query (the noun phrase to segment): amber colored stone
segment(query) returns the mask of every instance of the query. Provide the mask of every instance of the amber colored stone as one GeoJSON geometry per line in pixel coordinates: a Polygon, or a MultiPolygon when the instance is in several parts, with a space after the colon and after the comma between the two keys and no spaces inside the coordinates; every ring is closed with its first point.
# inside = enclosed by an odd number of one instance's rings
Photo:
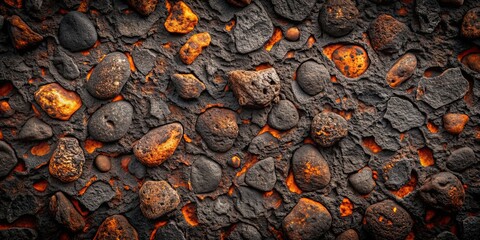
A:
{"type": "Polygon", "coordinates": [[[198,18],[196,14],[191,10],[189,6],[182,1],[179,1],[172,7],[164,25],[167,31],[171,33],[186,34],[192,31],[198,22],[198,18]]]}
{"type": "Polygon", "coordinates": [[[10,26],[10,33],[14,47],[19,50],[23,50],[32,47],[36,45],[43,40],[43,36],[42,36],[34,31],[19,17],[20,16],[15,15],[7,19],[9,20],[10,26]]]}
{"type": "Polygon", "coordinates": [[[480,73],[480,53],[471,53],[462,58],[461,62],[465,65],[472,70],[477,72],[480,73]]]}
{"type": "Polygon", "coordinates": [[[120,215],[114,215],[105,219],[98,229],[96,234],[93,240],[138,240],[138,234],[134,227],[132,226],[124,216],[120,215]]]}
{"type": "Polygon", "coordinates": [[[386,78],[387,83],[391,86],[390,87],[394,88],[398,86],[412,76],[417,66],[417,60],[414,54],[408,53],[407,53],[398,60],[391,68],[387,73],[386,78]]]}
{"type": "Polygon", "coordinates": [[[95,165],[99,171],[104,172],[108,172],[111,168],[111,161],[109,157],[104,155],[98,155],[95,159],[95,165]]]}
{"type": "Polygon", "coordinates": [[[344,75],[349,78],[354,78],[358,77],[364,73],[368,69],[370,61],[367,53],[362,47],[354,45],[347,45],[341,47],[334,51],[332,55],[332,59],[335,64],[336,68],[344,75]]]}
{"type": "Polygon", "coordinates": [[[133,148],[134,155],[136,156],[141,163],[147,166],[152,167],[158,166],[168,159],[175,151],[181,140],[183,136],[183,126],[179,123],[171,123],[151,130],[146,134],[137,142],[133,148]]]}
{"type": "Polygon", "coordinates": [[[211,39],[210,34],[207,32],[204,32],[193,35],[187,41],[181,48],[179,52],[181,61],[188,65],[192,64],[195,60],[202,52],[202,50],[208,46],[209,46],[211,39]]]}
{"type": "Polygon", "coordinates": [[[72,231],[75,232],[83,229],[85,225],[85,222],[83,218],[80,214],[62,192],[56,192],[50,199],[49,208],[55,217],[55,220],[59,223],[67,227],[72,231]]]}
{"type": "Polygon", "coordinates": [[[196,125],[196,131],[199,133],[203,140],[210,149],[217,152],[225,152],[229,150],[233,146],[235,141],[238,136],[239,132],[239,128],[237,124],[237,116],[235,112],[231,110],[223,108],[209,108],[203,113],[198,117],[196,125]]]}
{"type": "Polygon", "coordinates": [[[142,15],[147,16],[151,14],[155,9],[158,3],[158,0],[128,0],[129,5],[133,7],[136,11],[142,15]]]}
{"type": "Polygon", "coordinates": [[[462,24],[461,29],[461,33],[463,37],[471,39],[480,38],[480,23],[479,25],[480,19],[480,7],[476,7],[478,8],[473,8],[471,9],[464,15],[462,24]]]}
{"type": "Polygon", "coordinates": [[[60,139],[59,139],[57,147],[54,152],[50,160],[49,165],[49,173],[54,177],[64,182],[71,182],[77,180],[82,175],[85,159],[83,151],[79,144],[78,139],[71,137],[65,137],[60,139]]]}
{"type": "Polygon", "coordinates": [[[51,117],[57,119],[66,121],[70,119],[70,118],[82,105],[81,99],[79,95],[73,91],[66,90],[57,83],[51,83],[41,86],[35,93],[35,100],[46,113],[51,117]]]}
{"type": "Polygon", "coordinates": [[[300,37],[300,30],[296,27],[290,27],[285,34],[285,38],[290,41],[297,41],[300,37]]]}
{"type": "Polygon", "coordinates": [[[144,216],[150,219],[156,219],[173,210],[178,206],[180,202],[180,198],[176,190],[171,187],[170,184],[165,181],[146,181],[141,187],[139,192],[140,204],[140,208],[144,216]]]}
{"type": "Polygon", "coordinates": [[[331,226],[332,220],[331,214],[329,212],[322,204],[313,200],[306,198],[301,198],[297,204],[288,215],[284,218],[283,223],[283,227],[286,232],[289,239],[294,240],[311,239],[315,239],[319,238],[326,233],[331,226]]]}
{"type": "Polygon", "coordinates": [[[460,134],[463,130],[469,119],[468,115],[464,114],[452,113],[448,113],[443,116],[443,125],[446,131],[450,133],[455,135],[460,134]]]}

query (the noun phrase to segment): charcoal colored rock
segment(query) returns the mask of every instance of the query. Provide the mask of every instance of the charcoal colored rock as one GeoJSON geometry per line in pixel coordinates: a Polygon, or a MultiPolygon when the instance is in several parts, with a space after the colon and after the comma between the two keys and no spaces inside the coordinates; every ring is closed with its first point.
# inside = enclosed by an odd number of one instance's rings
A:
{"type": "Polygon", "coordinates": [[[275,161],[272,157],[268,157],[268,158],[261,160],[248,169],[245,176],[245,182],[250,186],[261,191],[271,191],[276,183],[275,166],[275,161]]]}
{"type": "Polygon", "coordinates": [[[480,235],[480,227],[479,229],[480,223],[480,217],[476,216],[469,216],[462,220],[462,239],[477,239],[480,235]]]}
{"type": "Polygon", "coordinates": [[[79,144],[78,139],[71,137],[63,137],[58,140],[58,144],[49,162],[49,171],[52,176],[58,179],[63,182],[71,182],[76,180],[82,175],[85,159],[83,151],[79,144]]]}
{"type": "Polygon", "coordinates": [[[194,192],[198,194],[211,192],[215,190],[219,185],[221,180],[222,174],[222,170],[220,165],[214,161],[210,160],[203,156],[200,156],[192,165],[190,177],[191,184],[194,192]]]}
{"type": "Polygon", "coordinates": [[[158,3],[158,0],[127,0],[128,4],[134,8],[137,12],[144,16],[147,16],[154,12],[158,3]]]}
{"type": "Polygon", "coordinates": [[[288,130],[294,127],[298,124],[299,118],[299,114],[296,108],[292,102],[288,100],[282,100],[277,103],[273,107],[268,116],[268,125],[276,129],[283,131],[288,130]]]}
{"type": "Polygon", "coordinates": [[[0,178],[2,178],[8,175],[11,170],[16,166],[18,161],[14,151],[6,142],[2,141],[0,141],[0,178]]]}
{"type": "Polygon", "coordinates": [[[310,135],[314,141],[318,144],[323,147],[328,147],[332,146],[339,141],[348,135],[348,122],[341,116],[335,113],[331,112],[323,112],[325,113],[320,113],[315,116],[312,121],[310,135]]]}
{"type": "Polygon", "coordinates": [[[44,140],[49,138],[53,136],[52,128],[47,124],[41,120],[35,117],[32,117],[24,124],[20,131],[18,135],[18,139],[31,141],[44,140]]]}
{"type": "Polygon", "coordinates": [[[179,73],[172,75],[172,82],[175,87],[176,91],[178,92],[179,96],[185,99],[193,99],[198,98],[201,94],[206,88],[204,83],[199,80],[195,75],[191,74],[177,74],[179,73]]]}
{"type": "Polygon", "coordinates": [[[251,4],[252,0],[227,0],[227,2],[233,6],[238,7],[244,7],[250,4],[251,4]]]}
{"type": "Polygon", "coordinates": [[[367,167],[366,167],[351,175],[348,180],[351,185],[354,189],[357,192],[362,195],[364,195],[368,194],[375,188],[376,184],[374,180],[373,179],[373,173],[371,169],[367,167]]]}
{"type": "Polygon", "coordinates": [[[411,161],[405,159],[397,160],[391,161],[384,165],[383,170],[383,177],[385,181],[385,185],[388,189],[393,190],[398,190],[407,183],[410,179],[411,174],[412,170],[411,161]]]}
{"type": "Polygon", "coordinates": [[[448,168],[453,171],[460,172],[466,169],[479,162],[480,162],[480,159],[476,158],[474,151],[469,147],[463,147],[453,151],[447,159],[446,164],[447,168],[448,168]]]}
{"type": "Polygon", "coordinates": [[[254,219],[261,216],[265,216],[272,207],[267,205],[265,200],[264,193],[255,189],[249,187],[241,186],[236,188],[232,196],[235,208],[244,218],[254,219]]]}
{"type": "Polygon", "coordinates": [[[417,59],[415,55],[411,53],[407,53],[397,60],[394,64],[389,70],[386,75],[386,81],[389,85],[390,87],[394,88],[398,86],[410,78],[413,74],[416,69],[417,65],[417,59]]]}
{"type": "Polygon", "coordinates": [[[128,131],[132,122],[133,114],[133,108],[131,104],[126,101],[117,101],[106,104],[95,112],[90,119],[88,123],[88,130],[91,137],[99,141],[106,142],[111,142],[116,141],[122,138],[128,131]]]}
{"type": "Polygon", "coordinates": [[[4,16],[0,16],[0,29],[2,29],[4,25],[5,20],[4,16]]]}
{"type": "Polygon", "coordinates": [[[158,228],[155,234],[154,240],[186,240],[185,236],[184,238],[184,233],[180,230],[174,222],[170,221],[167,225],[158,228]]]}
{"type": "Polygon", "coordinates": [[[336,240],[358,240],[360,239],[357,232],[353,229],[349,229],[343,232],[334,239],[336,240]]]}
{"type": "Polygon", "coordinates": [[[451,173],[447,172],[441,172],[431,176],[425,180],[424,184],[420,187],[419,191],[419,195],[422,200],[429,206],[434,208],[438,208],[448,212],[457,211],[461,209],[465,200],[465,192],[462,183],[456,176],[451,173]]]}
{"type": "Polygon", "coordinates": [[[109,157],[105,155],[98,155],[95,159],[95,165],[97,169],[101,172],[108,172],[111,168],[111,161],[109,157]]]}
{"type": "Polygon", "coordinates": [[[275,69],[273,67],[258,71],[253,71],[237,70],[229,72],[229,84],[240,105],[243,106],[255,108],[262,108],[270,105],[272,101],[274,102],[278,101],[280,90],[280,79],[275,69]]]}
{"type": "Polygon", "coordinates": [[[73,205],[62,192],[57,192],[50,198],[49,209],[53,214],[57,222],[67,227],[70,231],[75,232],[83,229],[85,225],[85,222],[83,218],[73,205]]]}
{"type": "Polygon", "coordinates": [[[52,62],[60,75],[64,77],[65,79],[72,80],[76,79],[80,76],[80,72],[77,65],[76,64],[72,58],[62,51],[58,50],[55,55],[55,56],[52,60],[52,62]]]}
{"type": "Polygon", "coordinates": [[[325,90],[327,86],[327,82],[330,81],[330,75],[327,69],[323,65],[316,62],[312,60],[310,60],[301,64],[297,70],[297,75],[296,80],[302,90],[311,96],[316,95],[325,90]]]}
{"type": "Polygon", "coordinates": [[[58,38],[61,45],[65,48],[73,52],[85,50],[93,46],[97,40],[97,33],[95,27],[88,17],[84,13],[76,11],[71,11],[64,16],[61,21],[59,27],[58,38]]]}
{"type": "Polygon", "coordinates": [[[43,36],[33,30],[17,15],[14,15],[6,19],[9,23],[9,31],[11,38],[13,46],[18,50],[27,50],[32,48],[38,45],[43,40],[43,36]]]}
{"type": "Polygon", "coordinates": [[[0,239],[17,240],[33,240],[38,238],[38,234],[35,230],[30,228],[12,227],[13,228],[8,228],[0,230],[0,239]]]}
{"type": "Polygon", "coordinates": [[[171,187],[170,184],[165,181],[146,181],[142,186],[139,191],[140,203],[140,208],[144,216],[150,219],[155,219],[160,217],[173,210],[178,206],[180,202],[180,198],[176,190],[171,187]]]}
{"type": "Polygon", "coordinates": [[[229,150],[233,145],[238,135],[239,131],[237,123],[237,117],[236,113],[231,110],[223,108],[211,108],[208,109],[198,117],[195,128],[202,138],[202,139],[211,150],[218,152],[225,152],[229,150]]]}
{"type": "Polygon", "coordinates": [[[279,146],[279,142],[277,138],[276,138],[270,133],[269,132],[265,132],[253,138],[249,145],[248,150],[248,152],[258,155],[263,155],[267,156],[278,151],[279,146]]]}
{"type": "Polygon", "coordinates": [[[152,70],[155,65],[156,55],[151,51],[147,49],[135,49],[132,53],[132,57],[134,61],[136,69],[140,71],[142,74],[146,75],[152,70]]]}
{"type": "Polygon", "coordinates": [[[416,6],[415,7],[415,11],[418,17],[419,24],[420,28],[419,30],[424,33],[432,33],[440,22],[441,21],[440,14],[441,9],[438,0],[424,0],[415,2],[416,6]]]}
{"type": "Polygon", "coordinates": [[[111,200],[116,195],[115,191],[109,184],[102,181],[96,181],[87,188],[83,195],[78,197],[78,201],[84,205],[89,211],[94,211],[99,208],[102,204],[107,202],[111,200]]]}
{"type": "Polygon", "coordinates": [[[402,207],[391,200],[385,200],[371,205],[367,208],[364,217],[364,223],[363,227],[368,231],[375,240],[404,240],[410,232],[413,226],[413,221],[409,213],[402,207]]]}
{"type": "Polygon", "coordinates": [[[417,94],[416,98],[426,103],[432,107],[436,109],[446,105],[455,101],[461,98],[465,95],[468,90],[469,85],[467,80],[463,76],[461,72],[460,68],[450,68],[442,73],[441,75],[433,77],[422,77],[418,84],[417,94]]]}
{"type": "Polygon", "coordinates": [[[423,115],[410,101],[397,97],[391,97],[387,104],[387,109],[384,116],[385,119],[389,120],[393,128],[401,132],[409,131],[412,128],[419,127],[423,125],[425,121],[425,117],[423,115]]]}
{"type": "Polygon", "coordinates": [[[327,209],[320,203],[315,201],[308,198],[300,198],[299,202],[295,206],[291,211],[283,220],[282,226],[285,231],[288,238],[293,240],[308,239],[314,239],[319,238],[325,234],[330,228],[332,223],[332,217],[328,209],[327,209]]]}
{"type": "Polygon", "coordinates": [[[131,73],[130,66],[129,62],[125,54],[118,52],[113,52],[104,57],[100,63],[96,65],[90,77],[90,78],[86,84],[86,88],[91,95],[97,98],[102,99],[109,99],[114,97],[118,95],[129,78],[131,73]]]}
{"type": "Polygon", "coordinates": [[[453,233],[449,231],[446,231],[442,232],[435,237],[434,240],[458,240],[457,236],[453,233]]]}
{"type": "Polygon", "coordinates": [[[476,39],[480,38],[480,23],[479,25],[480,17],[480,7],[476,7],[471,9],[464,15],[463,20],[461,27],[461,35],[466,38],[471,39],[476,39]]]}
{"type": "Polygon", "coordinates": [[[358,18],[360,14],[358,10],[355,5],[355,1],[345,0],[327,0],[320,11],[319,18],[319,22],[321,26],[321,29],[330,35],[336,37],[340,37],[345,35],[349,33],[353,30],[357,23],[358,18]]]}
{"type": "Polygon", "coordinates": [[[304,145],[295,151],[292,158],[292,163],[293,173],[295,181],[299,188],[305,191],[313,191],[321,189],[325,187],[330,183],[331,175],[328,163],[317,149],[312,145],[304,145]]]}
{"type": "Polygon", "coordinates": [[[259,240],[263,239],[262,236],[258,230],[253,226],[249,224],[243,223],[239,223],[226,239],[227,240],[259,240]]]}
{"type": "Polygon", "coordinates": [[[375,20],[371,22],[368,30],[368,34],[370,38],[373,48],[377,51],[388,53],[398,52],[406,43],[411,33],[407,26],[403,23],[399,21],[391,16],[386,14],[381,14],[383,15],[378,16],[375,20]]]}
{"type": "Polygon", "coordinates": [[[93,240],[114,240],[112,239],[121,240],[137,240],[139,239],[137,231],[135,229],[128,221],[124,216],[120,215],[112,215],[114,216],[107,217],[102,223],[98,229],[96,234],[93,240]]]}
{"type": "Polygon", "coordinates": [[[302,21],[308,17],[312,9],[316,2],[317,1],[305,0],[272,0],[274,7],[275,12],[281,16],[285,18],[289,19],[293,21],[302,21]]]}
{"type": "Polygon", "coordinates": [[[235,40],[236,49],[243,54],[251,52],[256,50],[260,48],[269,40],[273,33],[273,25],[268,15],[261,5],[257,3],[253,3],[244,8],[240,11],[235,14],[237,19],[236,26],[233,32],[235,40]]]}

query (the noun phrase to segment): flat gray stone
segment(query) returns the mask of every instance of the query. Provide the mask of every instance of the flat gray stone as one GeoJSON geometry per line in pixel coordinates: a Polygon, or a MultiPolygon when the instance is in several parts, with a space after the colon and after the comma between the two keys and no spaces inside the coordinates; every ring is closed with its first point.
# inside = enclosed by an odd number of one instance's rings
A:
{"type": "Polygon", "coordinates": [[[235,14],[237,18],[236,26],[234,30],[235,43],[237,50],[241,53],[248,53],[256,50],[262,47],[269,40],[273,33],[273,25],[267,13],[259,3],[253,3],[246,7],[242,10],[235,14]]]}
{"type": "Polygon", "coordinates": [[[422,126],[425,122],[425,118],[422,114],[410,101],[406,100],[396,97],[391,97],[387,104],[387,111],[383,117],[389,120],[393,128],[401,132],[404,132],[413,128],[422,126]]]}

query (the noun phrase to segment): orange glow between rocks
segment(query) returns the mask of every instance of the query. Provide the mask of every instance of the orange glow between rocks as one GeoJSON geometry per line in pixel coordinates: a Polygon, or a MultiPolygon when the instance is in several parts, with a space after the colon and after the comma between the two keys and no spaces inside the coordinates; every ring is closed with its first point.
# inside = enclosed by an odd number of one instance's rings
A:
{"type": "Polygon", "coordinates": [[[463,58],[469,54],[474,53],[478,53],[480,52],[480,48],[475,46],[471,48],[461,52],[457,57],[457,59],[460,63],[461,62],[463,58]]]}
{"type": "Polygon", "coordinates": [[[79,190],[78,195],[81,196],[86,192],[87,188],[97,180],[97,177],[96,176],[92,176],[82,189],[79,190]]]}
{"type": "Polygon", "coordinates": [[[103,143],[92,139],[87,139],[84,146],[85,150],[90,154],[91,154],[97,149],[103,147],[103,143]]]}
{"type": "Polygon", "coordinates": [[[316,40],[314,36],[310,36],[307,41],[307,47],[309,48],[313,47],[314,43],[315,45],[316,40]]]}
{"type": "Polygon", "coordinates": [[[258,71],[270,68],[273,66],[268,63],[264,63],[262,64],[261,64],[255,67],[255,70],[258,71]]]}
{"type": "Polygon", "coordinates": [[[130,68],[130,69],[132,72],[136,72],[136,68],[132,57],[130,53],[129,54],[128,52],[124,54],[126,55],[129,62],[130,68]]]}
{"type": "Polygon", "coordinates": [[[181,211],[183,215],[185,220],[189,225],[194,227],[198,225],[199,224],[198,219],[196,212],[196,207],[194,203],[189,203],[182,207],[181,211]]]}
{"type": "Polygon", "coordinates": [[[46,142],[42,142],[37,145],[33,147],[32,147],[30,151],[32,155],[37,156],[44,156],[50,152],[50,145],[46,142]]]}
{"type": "Polygon", "coordinates": [[[121,167],[124,171],[128,173],[129,172],[128,168],[129,162],[130,164],[131,158],[128,156],[126,156],[122,158],[121,161],[121,167]]]}
{"type": "Polygon", "coordinates": [[[290,171],[286,179],[286,184],[290,192],[298,194],[302,194],[303,191],[299,188],[294,179],[293,171],[290,171]]]}
{"type": "Polygon", "coordinates": [[[0,224],[0,230],[6,230],[12,228],[28,228],[35,229],[36,227],[36,218],[32,216],[23,216],[21,217],[13,222],[14,223],[4,223],[0,224]]]}
{"type": "Polygon", "coordinates": [[[435,161],[433,157],[433,153],[431,149],[427,147],[423,147],[425,148],[418,149],[418,154],[420,163],[423,167],[432,166],[435,164],[435,161]]]}
{"type": "Polygon", "coordinates": [[[33,187],[36,191],[40,192],[44,192],[48,186],[48,181],[44,180],[39,180],[41,181],[38,181],[34,183],[33,182],[33,187]]]}
{"type": "Polygon", "coordinates": [[[283,37],[283,34],[280,28],[275,28],[272,36],[266,44],[265,46],[265,50],[267,51],[271,51],[271,50],[275,44],[279,42],[283,37]]]}
{"type": "Polygon", "coordinates": [[[331,60],[332,58],[333,52],[343,46],[344,46],[344,44],[336,43],[338,44],[333,44],[323,47],[322,51],[325,56],[331,60]]]}
{"type": "Polygon", "coordinates": [[[348,198],[344,198],[342,201],[342,202],[339,207],[341,217],[345,217],[351,215],[353,212],[354,205],[353,204],[348,198]]]}
{"type": "Polygon", "coordinates": [[[80,205],[80,204],[77,199],[72,198],[71,201],[71,202],[77,211],[84,217],[88,215],[89,213],[89,211],[87,210],[83,210],[83,209],[80,205]]]}
{"type": "Polygon", "coordinates": [[[409,194],[415,189],[418,179],[418,177],[414,174],[412,174],[412,175],[408,183],[407,183],[398,190],[396,191],[391,191],[392,193],[393,194],[399,198],[403,198],[409,194]]]}
{"type": "Polygon", "coordinates": [[[362,145],[367,148],[367,149],[373,153],[378,153],[382,151],[382,148],[375,142],[375,138],[373,137],[367,137],[362,139],[362,145]]]}
{"type": "Polygon", "coordinates": [[[0,97],[4,97],[8,95],[13,89],[13,84],[10,82],[4,82],[0,83],[0,97]]]}
{"type": "Polygon", "coordinates": [[[274,137],[278,139],[280,139],[282,134],[281,132],[271,127],[267,124],[258,132],[257,136],[262,134],[268,132],[274,137]]]}
{"type": "Polygon", "coordinates": [[[233,19],[227,23],[225,27],[225,29],[228,33],[229,32],[232,30],[236,23],[235,19],[233,19]]]}
{"type": "Polygon", "coordinates": [[[251,167],[257,162],[258,162],[257,156],[253,155],[245,162],[245,163],[241,170],[240,171],[236,173],[236,177],[238,177],[242,175],[251,167]]]}
{"type": "Polygon", "coordinates": [[[151,234],[149,238],[149,240],[154,240],[155,238],[156,233],[158,230],[160,228],[164,226],[169,222],[167,221],[161,220],[157,222],[156,222],[154,226],[154,229],[151,234]]]}
{"type": "Polygon", "coordinates": [[[21,9],[23,5],[22,2],[24,1],[20,0],[4,0],[5,3],[10,6],[13,7],[20,9],[21,9]]]}
{"type": "Polygon", "coordinates": [[[439,127],[432,122],[430,121],[428,121],[427,124],[427,129],[428,129],[430,133],[437,133],[439,131],[439,127]]]}

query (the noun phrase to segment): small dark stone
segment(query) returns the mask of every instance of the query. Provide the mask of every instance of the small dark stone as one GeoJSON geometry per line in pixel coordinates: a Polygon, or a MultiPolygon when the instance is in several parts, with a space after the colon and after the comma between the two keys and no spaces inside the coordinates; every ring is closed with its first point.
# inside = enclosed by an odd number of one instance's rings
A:
{"type": "Polygon", "coordinates": [[[478,8],[473,8],[471,9],[464,15],[462,24],[461,29],[461,35],[466,38],[471,39],[476,39],[480,38],[480,7],[476,7],[478,8]]]}
{"type": "Polygon", "coordinates": [[[176,74],[172,75],[172,82],[180,97],[184,98],[185,99],[193,99],[198,98],[205,89],[206,89],[205,84],[192,74],[176,74]]]}
{"type": "Polygon", "coordinates": [[[176,190],[171,187],[166,181],[146,181],[142,186],[139,192],[140,202],[140,208],[144,216],[150,219],[155,219],[160,217],[173,210],[178,206],[180,202],[180,198],[176,190]]]}
{"type": "Polygon", "coordinates": [[[120,215],[114,215],[105,219],[98,229],[96,234],[93,240],[138,240],[139,238],[136,230],[128,221],[124,216],[120,215]]]}
{"type": "Polygon", "coordinates": [[[244,7],[250,4],[251,4],[252,0],[227,0],[228,3],[236,7],[244,7]]]}
{"type": "Polygon", "coordinates": [[[435,240],[458,240],[458,239],[456,235],[449,231],[445,231],[437,235],[434,239],[435,240]]]}
{"type": "Polygon", "coordinates": [[[75,232],[83,229],[85,225],[85,222],[83,218],[80,214],[62,192],[57,192],[50,198],[49,209],[53,214],[57,222],[65,226],[73,232],[75,232]]]}
{"type": "Polygon", "coordinates": [[[403,208],[391,200],[385,200],[369,206],[366,210],[364,218],[364,228],[372,235],[375,240],[404,240],[410,232],[413,226],[413,220],[407,211],[403,208]]]}
{"type": "Polygon", "coordinates": [[[330,81],[330,75],[327,69],[322,65],[312,60],[310,60],[301,64],[297,71],[297,75],[296,80],[299,85],[303,91],[310,95],[316,95],[325,90],[327,81],[330,81]]]}
{"type": "Polygon", "coordinates": [[[339,141],[348,135],[348,122],[341,116],[335,113],[331,112],[318,113],[313,119],[311,126],[311,131],[310,135],[316,143],[324,147],[328,147],[332,146],[339,141]]]}
{"type": "Polygon", "coordinates": [[[145,176],[147,172],[147,167],[135,158],[131,160],[128,165],[128,172],[135,176],[138,179],[143,179],[145,176]]]}
{"type": "Polygon", "coordinates": [[[79,144],[78,140],[76,138],[68,137],[63,137],[58,140],[58,144],[50,160],[49,167],[49,171],[52,176],[64,182],[71,182],[76,180],[82,175],[85,159],[83,151],[79,144]]]}
{"type": "Polygon", "coordinates": [[[462,239],[478,239],[480,236],[480,217],[476,216],[469,216],[462,220],[462,239]]]}
{"type": "Polygon", "coordinates": [[[236,113],[231,110],[222,108],[210,108],[198,117],[196,125],[196,129],[208,147],[212,150],[218,152],[225,152],[229,150],[233,145],[238,135],[239,131],[237,123],[237,117],[236,113]]]}
{"type": "Polygon", "coordinates": [[[110,185],[104,182],[100,181],[97,181],[90,185],[84,193],[84,194],[79,197],[78,198],[79,202],[83,204],[89,211],[94,211],[99,208],[102,204],[111,200],[116,194],[115,192],[110,185]]]}
{"type": "Polygon", "coordinates": [[[0,141],[0,178],[2,178],[8,175],[13,168],[17,165],[17,158],[14,151],[6,142],[2,141],[0,141]]]}
{"type": "Polygon", "coordinates": [[[155,65],[156,55],[151,51],[147,49],[140,49],[136,48],[132,53],[132,57],[134,61],[135,66],[142,74],[146,75],[152,70],[155,65]]]}
{"type": "Polygon", "coordinates": [[[373,179],[373,174],[371,169],[367,167],[366,167],[353,174],[349,177],[349,181],[353,188],[360,194],[364,195],[368,194],[375,188],[376,184],[374,180],[373,179]]]}
{"type": "Polygon", "coordinates": [[[278,104],[274,105],[268,116],[268,124],[272,127],[276,129],[281,131],[288,130],[296,126],[299,120],[299,116],[298,112],[296,108],[292,102],[288,100],[281,100],[278,104]]]}
{"type": "Polygon", "coordinates": [[[122,138],[128,131],[132,122],[133,112],[133,108],[131,104],[125,101],[115,101],[107,104],[99,109],[93,114],[88,123],[88,130],[91,137],[99,141],[106,142],[111,142],[116,141],[122,138]]]}
{"type": "Polygon", "coordinates": [[[43,40],[43,36],[42,36],[33,30],[17,15],[14,15],[6,19],[9,21],[9,31],[12,41],[14,47],[18,50],[26,50],[36,46],[43,40]]]}
{"type": "Polygon", "coordinates": [[[319,17],[319,21],[321,25],[323,31],[327,33],[332,36],[337,37],[343,36],[351,32],[357,24],[357,20],[360,14],[358,10],[355,5],[354,1],[348,0],[327,0],[320,11],[319,17]]]}
{"type": "Polygon", "coordinates": [[[72,58],[62,51],[58,50],[55,57],[54,57],[52,61],[60,75],[69,80],[73,80],[79,77],[80,76],[80,72],[77,66],[72,58]]]}
{"type": "Polygon", "coordinates": [[[240,105],[255,108],[262,108],[268,106],[272,101],[274,102],[278,101],[278,97],[280,92],[280,80],[275,69],[273,67],[258,71],[251,71],[237,70],[229,72],[229,83],[232,90],[240,105]]]}
{"type": "Polygon", "coordinates": [[[111,168],[111,161],[109,157],[104,155],[98,155],[95,159],[95,165],[99,171],[104,172],[108,172],[111,168]]]}
{"type": "Polygon", "coordinates": [[[206,193],[214,191],[219,185],[221,180],[222,175],[222,171],[221,166],[217,163],[202,156],[193,163],[190,177],[193,190],[196,194],[202,193],[206,193]]]}
{"type": "Polygon", "coordinates": [[[38,236],[37,232],[33,229],[29,228],[11,227],[13,228],[9,228],[1,230],[0,231],[0,239],[11,240],[33,240],[37,239],[38,236]]]}
{"type": "Polygon", "coordinates": [[[287,216],[283,220],[283,228],[286,232],[289,239],[295,240],[306,239],[316,239],[320,238],[330,229],[332,222],[332,218],[330,212],[320,203],[307,198],[301,198],[299,201],[287,216]]]}
{"type": "Polygon", "coordinates": [[[259,240],[263,239],[262,236],[258,230],[254,226],[244,223],[239,223],[226,239],[227,240],[259,240]]]}
{"type": "Polygon", "coordinates": [[[273,33],[273,25],[268,15],[261,5],[257,3],[249,5],[240,11],[236,13],[236,26],[234,30],[234,34],[236,47],[238,51],[243,54],[251,52],[256,50],[260,48],[269,40],[273,33]]]}
{"type": "Polygon", "coordinates": [[[357,232],[353,229],[349,229],[343,232],[334,239],[336,240],[359,240],[359,237],[357,232]]]}
{"type": "Polygon", "coordinates": [[[53,136],[52,128],[47,124],[39,119],[35,117],[32,117],[26,122],[20,131],[18,135],[18,139],[25,140],[44,140],[49,138],[53,136]]]}
{"type": "Polygon", "coordinates": [[[387,110],[384,116],[384,118],[389,120],[393,128],[401,132],[407,131],[415,127],[419,127],[423,125],[425,121],[425,118],[419,110],[409,101],[401,98],[395,97],[391,97],[387,104],[387,110]]]}
{"type": "Polygon", "coordinates": [[[245,218],[254,219],[258,218],[267,214],[269,209],[273,208],[267,204],[265,200],[264,193],[257,190],[249,187],[240,186],[236,188],[232,196],[235,206],[236,210],[245,218]]]}
{"type": "Polygon", "coordinates": [[[277,151],[278,151],[279,146],[279,142],[277,138],[273,137],[270,132],[266,132],[253,138],[247,150],[251,153],[259,155],[268,155],[277,151]]]}
{"type": "Polygon", "coordinates": [[[158,0],[127,0],[130,6],[131,6],[139,13],[144,16],[147,16],[154,12],[158,3],[158,0]]]}
{"type": "Polygon", "coordinates": [[[450,156],[449,156],[447,160],[446,165],[449,169],[453,171],[460,172],[466,169],[479,162],[480,160],[480,159],[477,159],[474,152],[471,148],[467,147],[462,147],[452,152],[450,156]]]}
{"type": "Polygon", "coordinates": [[[330,181],[331,177],[329,166],[327,162],[318,150],[312,145],[304,145],[294,152],[292,159],[292,165],[294,178],[296,183],[298,187],[304,191],[314,191],[326,187],[330,181]]]}
{"type": "Polygon", "coordinates": [[[271,157],[269,157],[256,163],[247,171],[245,177],[245,181],[248,185],[261,191],[271,191],[276,183],[275,166],[275,160],[271,157]]]}
{"type": "Polygon", "coordinates": [[[312,9],[316,2],[311,0],[272,0],[274,7],[275,12],[284,17],[291,20],[296,21],[302,21],[309,16],[312,9]]]}
{"type": "Polygon", "coordinates": [[[402,48],[411,34],[408,28],[404,23],[400,22],[391,16],[386,14],[382,14],[372,21],[368,30],[368,34],[370,38],[372,45],[375,50],[388,53],[397,52],[402,48]]]}
{"type": "Polygon", "coordinates": [[[440,172],[428,178],[423,185],[419,190],[419,194],[421,199],[427,204],[431,207],[438,208],[450,212],[460,210],[465,200],[465,192],[462,184],[460,180],[454,175],[448,172],[440,172]]]}
{"type": "Polygon", "coordinates": [[[179,229],[175,223],[171,221],[168,224],[157,229],[154,240],[186,240],[184,236],[184,233],[179,229]]]}
{"type": "Polygon", "coordinates": [[[385,181],[385,186],[392,190],[398,190],[410,180],[411,172],[412,170],[411,161],[404,159],[400,160],[395,160],[387,163],[383,168],[383,173],[384,173],[383,177],[385,181]]]}
{"type": "Polygon", "coordinates": [[[97,40],[97,33],[95,27],[88,17],[83,13],[76,11],[71,11],[63,17],[60,23],[58,37],[61,45],[65,48],[73,52],[85,50],[93,46],[97,40]]]}
{"type": "Polygon", "coordinates": [[[417,14],[420,27],[420,31],[424,33],[432,33],[440,22],[441,21],[440,17],[440,13],[441,9],[438,0],[424,0],[420,1],[416,1],[415,4],[416,4],[415,11],[417,14]]]}
{"type": "Polygon", "coordinates": [[[107,55],[94,69],[86,85],[88,92],[93,96],[100,99],[109,99],[114,97],[118,95],[129,78],[131,73],[130,66],[129,62],[124,53],[115,52],[107,55]]]}

